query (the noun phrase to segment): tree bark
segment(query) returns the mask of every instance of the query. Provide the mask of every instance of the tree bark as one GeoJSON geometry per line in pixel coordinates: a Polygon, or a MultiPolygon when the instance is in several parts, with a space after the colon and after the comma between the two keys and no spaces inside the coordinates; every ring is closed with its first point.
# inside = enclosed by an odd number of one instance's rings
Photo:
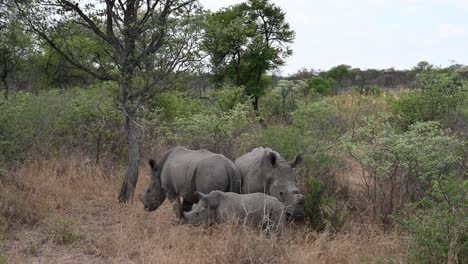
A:
{"type": "Polygon", "coordinates": [[[257,117],[258,115],[259,117],[259,105],[258,107],[259,102],[259,98],[258,96],[254,96],[254,99],[252,103],[254,111],[255,111],[257,117]]]}
{"type": "Polygon", "coordinates": [[[9,95],[9,87],[7,82],[7,78],[8,72],[7,65],[4,65],[3,73],[1,77],[2,82],[4,86],[5,93],[4,94],[5,99],[8,99],[9,95]]]}
{"type": "Polygon", "coordinates": [[[9,95],[9,89],[8,84],[6,78],[2,78],[4,77],[1,78],[4,85],[4,89],[5,91],[4,95],[5,99],[8,99],[9,95]]]}
{"type": "Polygon", "coordinates": [[[125,203],[132,200],[134,193],[136,184],[139,176],[138,169],[140,156],[139,149],[139,145],[137,137],[137,133],[134,118],[134,111],[127,111],[127,109],[123,108],[124,122],[124,127],[126,134],[127,138],[128,150],[128,159],[125,176],[118,198],[120,203],[125,203]]]}

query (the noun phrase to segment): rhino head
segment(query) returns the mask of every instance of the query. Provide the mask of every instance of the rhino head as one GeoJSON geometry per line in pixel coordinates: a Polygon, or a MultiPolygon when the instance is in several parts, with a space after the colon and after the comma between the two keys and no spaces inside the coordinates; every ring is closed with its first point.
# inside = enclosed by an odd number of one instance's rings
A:
{"type": "Polygon", "coordinates": [[[220,202],[221,196],[218,192],[214,191],[207,195],[199,192],[196,192],[199,198],[198,204],[189,212],[184,212],[184,224],[198,225],[205,224],[210,224],[212,219],[214,215],[213,211],[216,209],[220,202]]]}
{"type": "Polygon", "coordinates": [[[295,183],[293,169],[302,162],[301,154],[297,155],[294,161],[290,163],[285,160],[276,152],[269,152],[266,157],[267,159],[267,166],[270,167],[267,171],[266,175],[268,194],[279,199],[285,206],[285,213],[287,218],[291,220],[300,220],[305,217],[304,204],[304,196],[300,193],[298,188],[295,183]]]}
{"type": "Polygon", "coordinates": [[[155,161],[151,159],[149,162],[151,172],[150,173],[150,182],[148,188],[144,192],[140,194],[140,199],[143,203],[145,211],[150,212],[156,210],[164,201],[166,197],[165,192],[161,186],[161,178],[160,180],[161,169],[155,161]]]}

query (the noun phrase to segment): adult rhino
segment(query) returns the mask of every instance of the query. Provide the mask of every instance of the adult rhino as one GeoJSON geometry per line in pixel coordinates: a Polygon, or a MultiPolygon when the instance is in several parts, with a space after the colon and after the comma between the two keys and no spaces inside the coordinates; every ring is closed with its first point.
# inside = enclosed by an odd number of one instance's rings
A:
{"type": "Polygon", "coordinates": [[[164,201],[167,197],[174,205],[174,209],[178,218],[183,218],[183,212],[190,211],[193,204],[199,202],[199,199],[195,192],[209,193],[215,190],[230,192],[240,192],[240,185],[241,177],[239,171],[232,161],[220,154],[215,154],[205,150],[190,150],[179,146],[171,149],[165,153],[158,164],[154,160],[150,160],[149,164],[151,168],[150,181],[148,188],[140,196],[146,211],[150,212],[156,210],[164,201]],[[182,204],[180,204],[180,197],[182,197],[182,204]]]}
{"type": "Polygon", "coordinates": [[[285,160],[279,153],[269,148],[259,147],[244,155],[238,158],[235,163],[241,174],[242,180],[242,194],[259,192],[268,194],[279,199],[286,206],[285,213],[286,217],[292,220],[301,219],[305,216],[304,207],[304,196],[300,193],[298,188],[295,183],[293,172],[293,168],[297,166],[302,160],[301,155],[297,156],[294,162],[290,163],[285,160]]]}

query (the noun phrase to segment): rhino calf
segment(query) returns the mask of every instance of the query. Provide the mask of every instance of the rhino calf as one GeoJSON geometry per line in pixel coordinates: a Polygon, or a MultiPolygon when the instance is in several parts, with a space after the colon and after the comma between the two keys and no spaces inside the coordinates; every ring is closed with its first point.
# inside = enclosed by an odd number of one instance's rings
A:
{"type": "Polygon", "coordinates": [[[195,225],[226,222],[231,219],[235,219],[254,226],[268,229],[272,229],[280,231],[283,230],[284,224],[283,204],[277,198],[261,193],[241,194],[229,192],[213,191],[206,195],[197,191],[200,200],[194,209],[189,212],[184,212],[185,223],[195,225]]]}

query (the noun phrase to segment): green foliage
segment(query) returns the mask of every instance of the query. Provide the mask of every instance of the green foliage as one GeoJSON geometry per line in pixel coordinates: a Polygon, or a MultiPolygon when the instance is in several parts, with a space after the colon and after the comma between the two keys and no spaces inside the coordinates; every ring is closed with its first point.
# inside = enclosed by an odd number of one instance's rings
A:
{"type": "Polygon", "coordinates": [[[451,73],[434,73],[430,72],[417,75],[416,91],[403,93],[399,99],[390,101],[390,109],[394,116],[394,121],[401,127],[406,129],[412,124],[423,121],[438,121],[444,125],[453,129],[458,129],[463,128],[465,121],[468,116],[464,115],[463,108],[468,102],[468,86],[466,82],[461,79],[458,75],[451,73]]]}
{"type": "Polygon", "coordinates": [[[334,94],[334,89],[335,81],[332,79],[325,79],[319,76],[316,76],[306,81],[306,86],[304,91],[306,95],[316,93],[327,96],[330,95],[334,94]]]}
{"type": "Polygon", "coordinates": [[[191,116],[181,116],[176,118],[173,122],[165,124],[163,128],[166,139],[172,145],[185,145],[195,149],[205,148],[216,153],[223,153],[228,156],[232,156],[235,149],[235,141],[250,124],[247,115],[248,112],[245,105],[238,104],[234,109],[225,112],[218,110],[212,112],[196,114],[191,116]]]}
{"type": "Polygon", "coordinates": [[[150,103],[151,111],[157,111],[159,119],[164,122],[170,122],[174,121],[177,117],[184,116],[188,116],[205,111],[205,105],[201,101],[192,99],[191,97],[186,95],[182,93],[174,92],[164,92],[157,96],[154,103],[150,103]]]}
{"type": "Polygon", "coordinates": [[[208,15],[205,27],[205,34],[203,42],[203,46],[210,56],[215,80],[218,84],[226,80],[238,86],[244,86],[247,95],[259,98],[264,95],[270,81],[265,75],[267,71],[283,64],[285,58],[291,54],[289,46],[294,37],[294,32],[285,20],[285,14],[279,7],[267,0],[249,0],[248,2],[229,7],[208,15]]]}
{"type": "Polygon", "coordinates": [[[0,99],[0,134],[0,155],[1,159],[12,160],[24,159],[32,151],[50,151],[50,146],[53,145],[55,140],[53,136],[56,124],[59,117],[58,114],[65,103],[65,98],[61,96],[55,91],[44,93],[37,97],[28,93],[18,92],[9,99],[0,99]]]}
{"type": "Polygon", "coordinates": [[[334,81],[332,84],[333,86],[333,92],[335,95],[339,88],[343,87],[343,81],[350,78],[352,76],[351,67],[343,64],[344,65],[339,65],[332,68],[327,72],[327,79],[330,79],[334,81]]]}
{"type": "Polygon", "coordinates": [[[309,140],[309,146],[314,145],[312,142],[316,142],[321,141],[320,145],[324,146],[326,148],[331,147],[344,132],[346,128],[337,107],[332,101],[326,100],[321,100],[321,101],[305,104],[300,104],[297,110],[292,113],[292,125],[299,130],[302,135],[309,140]]]}
{"type": "Polygon", "coordinates": [[[298,109],[291,113],[292,122],[291,126],[283,128],[277,127],[272,127],[265,130],[259,137],[259,143],[274,148],[288,158],[292,158],[300,152],[305,152],[313,155],[318,152],[330,150],[336,143],[338,138],[344,133],[344,129],[342,121],[339,116],[337,107],[327,101],[324,100],[308,104],[302,103],[298,104],[298,109]]]}
{"type": "Polygon", "coordinates": [[[467,263],[468,259],[468,181],[457,178],[449,178],[435,181],[427,197],[417,203],[412,204],[402,216],[403,225],[406,231],[412,235],[409,251],[411,263],[467,263]]]}
{"type": "Polygon", "coordinates": [[[58,244],[71,244],[78,240],[80,236],[71,222],[61,218],[58,218],[55,222],[51,230],[50,236],[53,241],[58,244]]]}
{"type": "Polygon", "coordinates": [[[210,92],[209,97],[210,95],[210,102],[214,103],[218,106],[221,111],[229,111],[234,109],[237,105],[242,103],[246,100],[245,91],[243,87],[237,87],[229,85],[224,85],[221,89],[217,89],[210,92]]]}
{"type": "Polygon", "coordinates": [[[99,159],[99,151],[106,147],[112,148],[112,144],[118,143],[120,120],[120,112],[113,102],[114,87],[107,84],[100,86],[95,86],[85,90],[75,89],[60,93],[58,90],[45,91],[36,96],[28,93],[18,92],[8,99],[0,99],[0,139],[0,158],[6,160],[20,160],[28,158],[31,154],[44,155],[52,155],[65,146],[96,154],[96,158],[99,159]]]}
{"type": "Polygon", "coordinates": [[[300,91],[305,85],[303,81],[298,81],[280,80],[274,89],[269,92],[265,98],[262,110],[265,116],[270,117],[279,117],[285,121],[289,121],[291,113],[297,108],[298,101],[302,99],[301,97],[300,91]]]}
{"type": "Polygon", "coordinates": [[[380,86],[374,85],[375,86],[371,86],[369,90],[369,94],[375,96],[380,96],[382,93],[382,88],[380,86]]]}
{"type": "Polygon", "coordinates": [[[441,129],[439,124],[435,122],[418,123],[409,127],[408,131],[402,133],[391,127],[388,123],[380,124],[369,120],[368,125],[357,130],[354,137],[350,136],[347,138],[346,145],[351,154],[358,160],[364,170],[363,175],[365,186],[365,194],[372,203],[372,209],[373,217],[386,223],[390,222],[389,216],[402,209],[408,203],[418,201],[424,197],[434,183],[460,174],[457,165],[463,161],[463,145],[461,141],[449,135],[447,131],[441,129]]]}
{"type": "Polygon", "coordinates": [[[434,69],[434,65],[433,65],[426,61],[420,61],[413,69],[412,68],[413,72],[418,73],[426,72],[430,71],[434,69]]]}
{"type": "Polygon", "coordinates": [[[57,133],[61,136],[68,139],[71,144],[78,146],[86,152],[95,152],[96,156],[96,163],[98,162],[103,149],[107,147],[114,148],[113,144],[119,141],[120,132],[121,113],[113,99],[116,93],[115,86],[109,83],[103,83],[103,84],[92,86],[85,90],[81,89],[77,89],[69,92],[69,100],[60,115],[57,126],[57,133]],[[89,139],[89,142],[82,142],[84,138],[89,139]]]}
{"type": "Polygon", "coordinates": [[[339,65],[330,69],[327,73],[327,77],[333,79],[338,82],[342,81],[344,78],[349,77],[351,76],[350,69],[351,67],[347,65],[339,65]]]}
{"type": "Polygon", "coordinates": [[[3,86],[4,92],[4,96],[8,97],[9,90],[8,79],[16,75],[18,78],[22,71],[25,71],[27,66],[27,59],[34,49],[33,46],[32,35],[21,28],[21,24],[18,17],[13,13],[14,5],[11,3],[2,3],[0,6],[0,81],[0,87],[3,86]]]}
{"type": "Polygon", "coordinates": [[[301,136],[300,131],[296,129],[287,127],[273,126],[263,131],[260,136],[258,140],[259,146],[263,146],[272,148],[279,152],[284,158],[292,160],[299,152],[303,151],[304,145],[304,140],[301,136]]]}
{"type": "Polygon", "coordinates": [[[345,208],[339,208],[337,200],[334,196],[329,193],[327,186],[322,183],[322,181],[313,177],[309,177],[307,181],[307,192],[305,196],[305,210],[311,224],[315,229],[322,230],[335,231],[341,227],[349,216],[345,208]]]}

